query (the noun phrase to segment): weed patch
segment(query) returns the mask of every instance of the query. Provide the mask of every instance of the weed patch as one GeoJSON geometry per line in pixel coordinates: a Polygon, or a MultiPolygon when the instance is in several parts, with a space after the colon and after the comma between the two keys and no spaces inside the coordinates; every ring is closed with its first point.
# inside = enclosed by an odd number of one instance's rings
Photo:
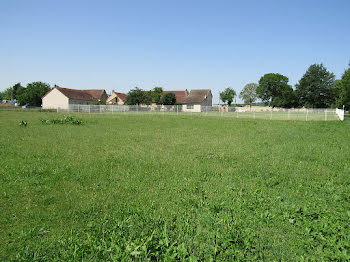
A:
{"type": "Polygon", "coordinates": [[[83,121],[72,116],[65,116],[61,119],[40,119],[41,123],[44,124],[67,124],[78,125],[82,125],[83,123],[83,121]]]}

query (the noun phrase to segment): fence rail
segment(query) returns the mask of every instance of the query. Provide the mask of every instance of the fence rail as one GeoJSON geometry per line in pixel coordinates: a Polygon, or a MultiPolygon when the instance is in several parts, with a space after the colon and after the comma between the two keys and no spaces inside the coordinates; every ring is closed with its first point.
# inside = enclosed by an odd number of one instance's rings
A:
{"type": "Polygon", "coordinates": [[[260,119],[277,120],[301,120],[305,121],[318,120],[328,121],[333,120],[344,120],[344,110],[336,109],[308,109],[304,108],[298,109],[293,109],[275,108],[268,110],[252,111],[248,111],[238,107],[203,106],[192,109],[187,108],[185,105],[159,105],[153,106],[139,105],[87,105],[73,104],[66,108],[58,108],[57,112],[95,113],[109,113],[113,114],[122,113],[133,113],[139,114],[144,113],[151,114],[153,113],[183,114],[217,116],[227,117],[260,119]],[[341,117],[341,111],[343,111],[343,117],[341,117]]]}

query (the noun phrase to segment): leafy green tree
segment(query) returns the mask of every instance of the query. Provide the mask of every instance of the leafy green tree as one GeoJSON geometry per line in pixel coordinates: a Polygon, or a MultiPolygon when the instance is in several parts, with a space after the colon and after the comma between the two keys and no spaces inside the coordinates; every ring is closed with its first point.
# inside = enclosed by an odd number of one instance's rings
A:
{"type": "Polygon", "coordinates": [[[145,91],[137,87],[135,87],[135,88],[129,91],[127,95],[127,98],[125,104],[130,105],[138,105],[143,104],[150,105],[152,102],[152,96],[151,91],[145,91]]]}
{"type": "Polygon", "coordinates": [[[335,104],[336,100],[335,77],[333,73],[329,72],[323,64],[312,64],[303,76],[296,85],[296,93],[299,99],[300,105],[307,107],[318,108],[322,108],[329,107],[335,104]]]}
{"type": "Polygon", "coordinates": [[[24,88],[20,83],[15,84],[12,88],[12,98],[10,99],[14,100],[12,99],[17,99],[17,93],[21,91],[20,90],[24,88]]]}
{"type": "Polygon", "coordinates": [[[144,95],[144,91],[141,89],[137,87],[136,87],[128,92],[125,104],[130,105],[138,105],[143,103],[144,95]]]}
{"type": "Polygon", "coordinates": [[[0,99],[12,100],[17,99],[17,93],[21,91],[19,90],[25,88],[23,87],[22,87],[20,83],[18,83],[13,86],[8,88],[4,91],[1,93],[1,97],[0,99]]]}
{"type": "Polygon", "coordinates": [[[225,104],[226,102],[227,100],[227,102],[230,107],[232,103],[235,96],[236,96],[236,91],[231,88],[227,88],[222,92],[220,92],[220,98],[225,104]]]}
{"type": "Polygon", "coordinates": [[[349,67],[343,74],[341,79],[336,82],[336,89],[339,90],[339,96],[337,100],[337,106],[342,108],[344,104],[346,110],[349,110],[350,108],[350,64],[349,62],[349,67]]]}
{"type": "Polygon", "coordinates": [[[9,100],[13,99],[12,98],[13,91],[12,87],[5,89],[2,93],[2,99],[9,100]]]}
{"type": "Polygon", "coordinates": [[[160,102],[163,91],[162,87],[156,87],[151,91],[152,93],[152,98],[153,102],[157,103],[155,104],[160,104],[160,102]]]}
{"type": "Polygon", "coordinates": [[[242,91],[241,90],[239,97],[245,102],[243,103],[249,104],[251,110],[251,107],[252,103],[256,101],[257,97],[256,90],[258,86],[258,84],[254,83],[250,83],[246,85],[245,86],[242,91]]]}
{"type": "Polygon", "coordinates": [[[292,87],[288,83],[289,79],[285,76],[277,73],[269,73],[260,78],[259,85],[256,90],[257,95],[264,103],[269,105],[273,107],[284,107],[288,108],[296,105],[296,100],[294,91],[292,87]]]}
{"type": "Polygon", "coordinates": [[[32,82],[27,85],[26,88],[18,88],[16,95],[20,105],[28,104],[34,106],[41,106],[42,102],[42,98],[47,92],[51,90],[50,85],[46,83],[42,82],[32,82]]]}
{"type": "Polygon", "coordinates": [[[148,105],[152,104],[152,91],[143,91],[143,102],[142,104],[148,105]]]}
{"type": "Polygon", "coordinates": [[[176,102],[176,98],[175,93],[169,92],[165,93],[164,93],[161,98],[160,103],[164,105],[174,105],[176,102]]]}

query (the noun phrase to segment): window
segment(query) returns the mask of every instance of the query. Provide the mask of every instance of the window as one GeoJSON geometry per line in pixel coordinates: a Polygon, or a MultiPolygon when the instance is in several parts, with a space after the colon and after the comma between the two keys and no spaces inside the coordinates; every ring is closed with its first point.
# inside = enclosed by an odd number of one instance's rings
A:
{"type": "Polygon", "coordinates": [[[185,107],[188,109],[194,109],[194,105],[191,105],[189,104],[185,107]]]}

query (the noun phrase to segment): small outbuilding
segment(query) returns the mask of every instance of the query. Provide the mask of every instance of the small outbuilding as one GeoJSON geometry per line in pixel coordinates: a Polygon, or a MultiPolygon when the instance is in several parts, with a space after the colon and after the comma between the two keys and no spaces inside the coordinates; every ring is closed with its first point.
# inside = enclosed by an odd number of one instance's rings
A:
{"type": "Polygon", "coordinates": [[[104,104],[108,98],[106,91],[103,89],[83,90],[63,88],[56,86],[47,93],[42,98],[42,108],[47,109],[58,109],[56,108],[68,109],[69,105],[76,104],[92,104],[99,103],[104,104]]]}

